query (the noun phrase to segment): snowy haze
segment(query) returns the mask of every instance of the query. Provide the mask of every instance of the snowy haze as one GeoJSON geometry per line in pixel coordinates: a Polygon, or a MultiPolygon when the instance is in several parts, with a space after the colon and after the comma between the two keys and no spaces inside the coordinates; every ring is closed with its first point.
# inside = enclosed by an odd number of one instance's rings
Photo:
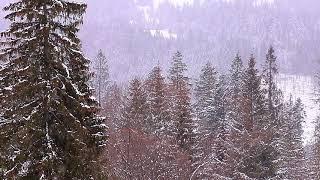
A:
{"type": "Polygon", "coordinates": [[[239,51],[243,58],[248,58],[251,53],[256,55],[260,63],[264,60],[266,49],[271,45],[275,46],[281,69],[284,73],[314,74],[317,70],[320,53],[317,48],[320,43],[320,19],[317,7],[320,7],[318,1],[303,1],[297,0],[269,1],[247,0],[227,1],[223,0],[207,1],[184,1],[158,0],[154,2],[145,0],[132,1],[128,0],[106,1],[101,5],[101,1],[93,0],[88,3],[89,7],[81,37],[84,41],[84,48],[89,56],[94,57],[97,49],[102,48],[108,55],[113,66],[113,75],[115,79],[126,79],[133,75],[140,75],[147,71],[159,61],[164,67],[168,67],[168,61],[173,52],[179,49],[183,52],[186,60],[191,67],[193,72],[198,72],[200,66],[207,61],[212,61],[219,69],[226,70],[234,55],[239,51]]]}
{"type": "MultiPolygon", "coordinates": [[[[282,75],[279,79],[280,88],[285,91],[286,95],[292,94],[296,97],[302,97],[307,107],[308,117],[305,126],[305,139],[311,139],[313,128],[312,122],[316,116],[317,109],[313,101],[313,77],[319,67],[318,63],[320,58],[320,0],[153,0],[80,0],[88,3],[88,9],[80,35],[83,42],[83,48],[87,56],[93,59],[97,53],[98,49],[102,49],[106,54],[109,60],[111,76],[113,80],[125,81],[132,76],[146,74],[158,62],[167,70],[173,52],[181,50],[189,67],[191,75],[195,78],[198,74],[200,68],[205,62],[210,61],[220,70],[224,71],[228,69],[231,61],[238,51],[242,57],[246,61],[251,53],[256,55],[259,65],[263,63],[267,49],[271,44],[275,47],[281,71],[282,75]]],[[[1,18],[0,23],[0,29],[4,31],[6,24],[1,18]]],[[[1,8],[11,0],[0,0],[1,8]]],[[[4,16],[4,11],[0,15],[4,16]]]]}
{"type": "MultiPolygon", "coordinates": [[[[209,60],[220,70],[226,70],[235,54],[239,51],[243,58],[248,59],[250,54],[255,54],[260,64],[263,62],[267,48],[271,45],[275,46],[276,51],[282,72],[292,74],[305,74],[312,75],[317,71],[320,54],[318,45],[320,44],[320,4],[318,0],[201,0],[90,0],[80,0],[88,3],[88,9],[80,35],[83,42],[83,47],[87,55],[93,59],[97,53],[98,48],[104,50],[109,58],[112,75],[115,80],[125,80],[135,75],[142,75],[158,62],[166,68],[173,52],[177,50],[182,51],[191,70],[196,75],[202,65],[209,60]]],[[[0,0],[0,6],[7,4],[11,0],[0,0]]],[[[5,29],[4,20],[0,20],[0,29],[5,29]]]]}

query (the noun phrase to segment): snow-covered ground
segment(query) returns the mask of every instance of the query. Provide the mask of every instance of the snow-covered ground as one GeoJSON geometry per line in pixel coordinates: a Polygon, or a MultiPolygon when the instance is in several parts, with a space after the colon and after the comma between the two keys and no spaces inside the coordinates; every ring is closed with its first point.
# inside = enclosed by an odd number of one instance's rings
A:
{"type": "Polygon", "coordinates": [[[305,106],[306,113],[306,117],[304,125],[304,134],[305,144],[311,141],[313,136],[314,128],[314,122],[316,118],[320,113],[318,106],[315,101],[315,91],[317,87],[313,76],[304,76],[290,75],[280,74],[278,78],[278,85],[281,90],[283,90],[285,98],[288,100],[291,94],[293,98],[301,98],[301,99],[305,106]]]}
{"type": "Polygon", "coordinates": [[[170,32],[170,30],[166,29],[162,29],[164,30],[150,30],[150,34],[154,37],[158,37],[168,39],[177,39],[177,37],[178,37],[176,33],[170,32]]]}

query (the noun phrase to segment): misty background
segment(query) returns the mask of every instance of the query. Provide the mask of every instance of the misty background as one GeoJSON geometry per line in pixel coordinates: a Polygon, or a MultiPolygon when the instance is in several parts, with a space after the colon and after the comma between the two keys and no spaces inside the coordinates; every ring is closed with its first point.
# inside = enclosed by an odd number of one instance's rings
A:
{"type": "MultiPolygon", "coordinates": [[[[275,47],[281,74],[285,74],[280,77],[280,87],[285,90],[285,96],[292,94],[296,97],[302,97],[307,111],[307,117],[305,127],[305,139],[310,139],[313,134],[313,123],[318,111],[313,100],[314,86],[313,78],[319,67],[320,53],[319,47],[320,43],[320,15],[319,10],[320,4],[319,0],[153,0],[80,0],[88,4],[88,8],[80,34],[83,45],[83,49],[87,57],[94,61],[99,49],[103,50],[109,61],[111,79],[122,83],[135,76],[144,76],[158,63],[167,71],[173,53],[178,50],[182,52],[188,65],[190,76],[196,78],[202,66],[209,61],[220,71],[228,70],[231,62],[238,51],[246,63],[251,53],[255,55],[260,66],[264,61],[267,50],[270,45],[275,47]]],[[[6,30],[7,24],[2,17],[0,23],[0,31],[6,30]]],[[[0,7],[2,8],[13,0],[0,0],[0,7]]],[[[0,16],[4,17],[6,12],[0,11],[0,16]]]]}
{"type": "MultiPolygon", "coordinates": [[[[315,74],[320,56],[319,46],[320,42],[320,14],[318,13],[320,2],[315,0],[205,0],[95,0],[80,0],[88,3],[88,9],[83,26],[79,35],[83,41],[83,48],[87,56],[93,60],[100,48],[105,52],[109,60],[111,75],[112,79],[123,81],[135,75],[143,75],[159,62],[166,69],[174,51],[181,50],[190,68],[191,75],[196,75],[201,66],[208,61],[212,62],[219,70],[226,70],[235,55],[238,51],[245,61],[252,53],[256,56],[259,63],[264,61],[267,48],[271,45],[275,46],[281,72],[288,74],[315,74]]],[[[6,26],[3,17],[0,21],[0,30],[5,30],[6,26]]],[[[1,8],[11,0],[0,0],[1,8]]],[[[2,11],[0,16],[6,15],[2,11]]]]}

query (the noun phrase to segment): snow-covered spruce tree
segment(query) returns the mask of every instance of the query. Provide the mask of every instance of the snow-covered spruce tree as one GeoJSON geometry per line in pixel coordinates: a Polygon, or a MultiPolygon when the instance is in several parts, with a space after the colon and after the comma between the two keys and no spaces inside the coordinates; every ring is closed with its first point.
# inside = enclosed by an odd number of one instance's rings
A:
{"type": "Polygon", "coordinates": [[[268,49],[268,51],[266,55],[266,59],[265,63],[263,67],[263,79],[266,86],[267,102],[269,117],[267,124],[275,126],[279,123],[277,118],[278,118],[279,109],[281,109],[277,107],[281,106],[282,100],[282,95],[281,91],[277,88],[276,81],[276,76],[278,75],[278,71],[277,62],[276,63],[277,58],[275,55],[275,51],[272,46],[268,49]]]}
{"type": "Polygon", "coordinates": [[[283,143],[281,147],[285,150],[280,151],[281,160],[279,165],[282,178],[287,179],[304,179],[308,178],[305,154],[303,145],[303,141],[302,137],[303,133],[302,123],[304,122],[305,113],[303,105],[300,99],[298,99],[294,103],[291,96],[289,102],[285,103],[281,111],[281,116],[280,118],[282,122],[282,128],[280,129],[281,135],[281,139],[283,143]]]}
{"type": "Polygon", "coordinates": [[[197,117],[199,118],[201,125],[203,133],[208,134],[213,133],[216,128],[217,124],[216,111],[216,103],[215,99],[217,92],[217,83],[218,85],[217,78],[217,73],[211,63],[207,63],[203,68],[201,71],[200,77],[198,81],[196,82],[195,93],[196,102],[194,106],[195,106],[197,117]]]}
{"type": "Polygon", "coordinates": [[[228,128],[228,132],[230,139],[230,141],[225,154],[227,156],[226,161],[229,167],[229,171],[228,176],[235,178],[238,172],[237,169],[238,169],[237,165],[243,155],[243,146],[245,140],[243,136],[244,130],[243,106],[244,102],[243,94],[244,80],[243,81],[244,74],[244,70],[243,63],[241,58],[238,53],[234,59],[233,59],[229,73],[228,78],[227,96],[226,117],[228,128]]]}
{"type": "Polygon", "coordinates": [[[194,106],[196,110],[196,116],[198,121],[199,129],[196,135],[198,136],[195,145],[197,152],[193,156],[195,159],[193,166],[192,178],[197,179],[214,179],[218,177],[227,177],[225,159],[226,155],[227,133],[227,125],[225,119],[225,95],[226,89],[224,76],[218,77],[214,67],[208,62],[202,69],[199,80],[196,83],[195,93],[196,99],[194,106]]]}
{"type": "Polygon", "coordinates": [[[109,86],[107,91],[106,94],[105,103],[102,107],[102,114],[106,117],[106,121],[110,130],[109,129],[109,134],[111,129],[113,131],[115,131],[122,127],[123,126],[122,117],[122,111],[124,108],[124,97],[122,88],[118,85],[118,84],[114,83],[113,84],[109,86]]]}
{"type": "Polygon", "coordinates": [[[263,91],[261,81],[261,77],[256,67],[256,63],[255,58],[251,55],[248,65],[244,73],[244,80],[243,99],[244,97],[243,112],[244,124],[245,130],[243,134],[246,140],[242,143],[245,143],[244,153],[239,164],[240,164],[239,171],[245,174],[249,177],[258,179],[272,177],[274,174],[275,165],[269,157],[271,157],[269,145],[265,143],[265,137],[269,132],[264,129],[264,125],[265,117],[267,116],[266,111],[267,110],[266,105],[265,95],[263,91]],[[263,158],[263,156],[267,157],[269,158],[263,158]]]}
{"type": "MultiPolygon", "coordinates": [[[[320,179],[320,117],[319,114],[315,121],[314,140],[313,144],[311,146],[311,155],[310,160],[312,164],[310,168],[310,169],[312,173],[312,178],[316,179],[320,179]]],[[[319,72],[316,76],[317,80],[316,99],[317,104],[319,105],[320,101],[320,79],[319,72]]]]}
{"type": "Polygon", "coordinates": [[[92,91],[88,84],[89,77],[88,66],[89,62],[81,52],[80,40],[76,36],[83,17],[87,5],[63,0],[19,0],[3,8],[10,13],[5,18],[11,22],[10,28],[0,35],[6,40],[1,44],[3,48],[0,59],[5,60],[5,66],[0,72],[0,83],[2,87],[0,91],[1,107],[5,111],[1,115],[5,120],[0,123],[0,166],[3,172],[2,178],[9,179],[101,179],[103,175],[98,159],[105,146],[106,141],[104,120],[97,116],[98,104],[92,96],[92,91]]]}
{"type": "Polygon", "coordinates": [[[227,121],[226,121],[227,101],[227,77],[224,75],[220,75],[219,80],[217,86],[217,92],[215,96],[216,106],[216,110],[217,126],[216,153],[217,159],[222,162],[225,161],[227,155],[226,154],[226,150],[228,141],[229,126],[227,121]]]}
{"type": "Polygon", "coordinates": [[[178,52],[173,55],[172,62],[169,72],[169,76],[168,79],[169,79],[170,105],[170,111],[171,117],[175,127],[174,134],[175,132],[178,145],[183,149],[190,152],[193,144],[194,131],[194,123],[192,118],[191,105],[191,95],[190,88],[189,79],[186,75],[187,67],[183,60],[182,53],[178,52]]]}
{"type": "Polygon", "coordinates": [[[105,99],[107,92],[108,87],[110,83],[109,80],[109,68],[107,59],[105,55],[102,50],[99,50],[98,54],[93,64],[94,73],[94,77],[93,84],[94,82],[95,93],[98,98],[98,103],[99,101],[100,105],[104,104],[105,99]]]}
{"type": "MultiPolygon", "coordinates": [[[[145,122],[147,118],[147,106],[145,89],[144,89],[142,81],[135,77],[130,83],[126,99],[123,117],[124,127],[127,134],[125,138],[126,153],[123,153],[127,156],[124,159],[124,163],[125,165],[123,173],[125,173],[125,179],[131,179],[134,177],[139,177],[139,174],[135,173],[140,171],[135,170],[140,167],[138,166],[140,162],[136,161],[140,158],[136,156],[134,157],[132,156],[131,149],[137,148],[137,143],[133,142],[138,140],[133,138],[133,132],[142,132],[146,129],[145,122]]],[[[141,156],[143,155],[138,155],[141,156]]]]}
{"type": "Polygon", "coordinates": [[[312,167],[311,165],[312,177],[315,179],[320,179],[320,116],[318,116],[316,120],[316,124],[314,134],[314,144],[312,146],[312,157],[311,155],[312,161],[312,167]]]}
{"type": "Polygon", "coordinates": [[[146,120],[147,112],[147,102],[145,89],[143,84],[141,80],[137,78],[134,78],[130,83],[127,96],[126,99],[124,113],[125,123],[126,121],[125,126],[130,127],[137,128],[141,128],[141,130],[145,129],[144,124],[146,120]]]}
{"type": "Polygon", "coordinates": [[[195,97],[196,101],[194,105],[197,122],[198,126],[197,137],[194,146],[196,148],[196,152],[193,155],[194,162],[193,163],[193,169],[198,172],[192,176],[195,178],[209,178],[211,173],[207,167],[203,165],[206,161],[212,161],[209,157],[214,156],[214,152],[212,148],[214,147],[213,141],[215,138],[215,134],[217,126],[216,109],[216,103],[215,99],[217,91],[217,73],[212,65],[209,62],[202,68],[200,76],[196,83],[195,92],[195,97]],[[200,170],[199,166],[203,166],[200,170]]]}
{"type": "Polygon", "coordinates": [[[266,60],[264,66],[263,64],[263,69],[262,73],[263,81],[265,85],[265,90],[267,105],[267,109],[264,123],[261,124],[261,128],[266,129],[265,139],[264,142],[269,145],[271,151],[274,151],[271,159],[275,159],[274,163],[275,162],[279,162],[276,167],[275,172],[276,170],[276,175],[280,175],[279,169],[281,160],[279,154],[281,154],[281,151],[286,151],[280,147],[282,147],[284,143],[280,137],[282,136],[280,133],[282,129],[282,125],[284,125],[280,119],[280,115],[282,108],[284,102],[282,92],[278,89],[276,79],[277,74],[278,76],[277,58],[274,51],[273,47],[270,47],[266,55],[266,60]]]}
{"type": "Polygon", "coordinates": [[[169,109],[167,89],[167,85],[165,82],[165,78],[162,74],[162,70],[161,70],[160,66],[157,66],[152,69],[146,81],[147,102],[148,104],[148,118],[146,124],[147,122],[148,130],[149,132],[157,134],[168,135],[169,128],[172,127],[169,114],[169,109]]]}
{"type": "Polygon", "coordinates": [[[228,120],[236,131],[241,131],[244,129],[243,122],[243,116],[242,109],[244,102],[243,94],[244,82],[244,69],[243,62],[238,53],[235,58],[232,62],[231,67],[229,74],[228,95],[228,105],[227,116],[228,120]]]}
{"type": "Polygon", "coordinates": [[[259,126],[263,121],[266,112],[266,108],[265,97],[262,87],[261,76],[260,76],[257,68],[256,67],[256,61],[252,54],[251,56],[248,63],[248,65],[244,73],[244,90],[243,90],[245,102],[244,106],[245,110],[244,109],[245,117],[245,129],[249,132],[260,129],[262,127],[260,126],[259,126]]]}

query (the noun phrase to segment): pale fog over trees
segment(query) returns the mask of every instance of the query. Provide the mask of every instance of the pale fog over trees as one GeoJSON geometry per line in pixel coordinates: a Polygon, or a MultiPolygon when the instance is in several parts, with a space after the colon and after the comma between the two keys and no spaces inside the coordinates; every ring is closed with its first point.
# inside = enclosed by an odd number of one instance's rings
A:
{"type": "Polygon", "coordinates": [[[71,179],[88,180],[128,180],[161,179],[196,180],[200,179],[225,180],[320,180],[320,48],[320,3],[316,0],[21,0],[1,0],[0,39],[0,179],[9,180],[67,180],[71,179]]]}

